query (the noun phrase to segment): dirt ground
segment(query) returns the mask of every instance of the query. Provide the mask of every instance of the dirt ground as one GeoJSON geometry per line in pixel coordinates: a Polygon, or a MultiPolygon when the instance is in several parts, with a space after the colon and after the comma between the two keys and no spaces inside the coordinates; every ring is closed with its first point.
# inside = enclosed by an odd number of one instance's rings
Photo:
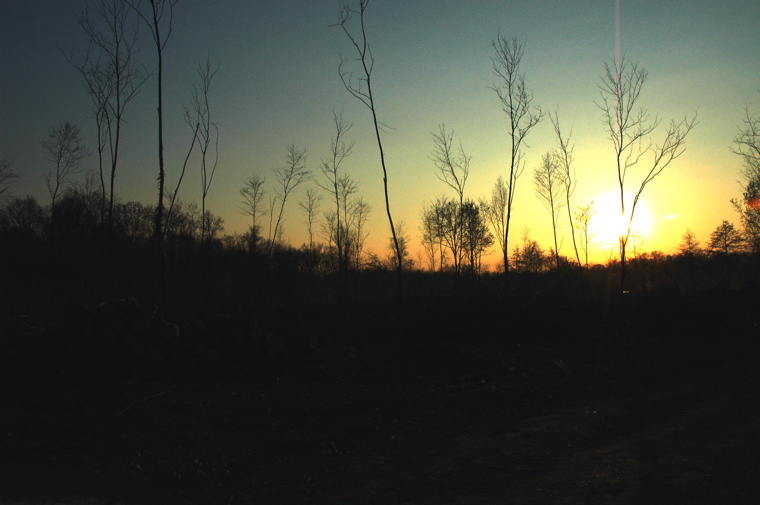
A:
{"type": "Polygon", "coordinates": [[[751,504],[760,503],[760,372],[754,347],[744,347],[754,336],[717,335],[689,344],[685,336],[673,341],[664,329],[659,333],[607,340],[511,339],[471,342],[421,342],[380,353],[359,349],[355,356],[288,367],[260,374],[221,363],[195,374],[79,380],[47,380],[18,376],[4,385],[0,447],[0,497],[8,503],[62,500],[89,495],[135,503],[256,504],[548,504],[751,504]]]}

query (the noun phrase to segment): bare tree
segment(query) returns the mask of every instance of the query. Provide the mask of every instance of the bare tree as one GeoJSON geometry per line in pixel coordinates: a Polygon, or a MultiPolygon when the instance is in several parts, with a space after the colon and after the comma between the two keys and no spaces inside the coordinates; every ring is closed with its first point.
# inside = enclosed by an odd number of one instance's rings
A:
{"type": "Polygon", "coordinates": [[[317,213],[319,209],[322,198],[321,196],[316,194],[311,188],[306,191],[304,199],[299,202],[299,206],[303,209],[307,217],[307,228],[309,236],[309,250],[313,249],[314,245],[313,236],[314,238],[314,232],[313,228],[317,213]]]}
{"type": "Polygon", "coordinates": [[[560,264],[559,250],[561,245],[558,241],[558,229],[560,214],[566,204],[563,197],[566,187],[564,180],[565,173],[559,165],[553,153],[547,152],[542,159],[541,165],[534,170],[534,174],[535,192],[541,202],[550,213],[552,226],[554,246],[555,267],[559,270],[560,264]]]}
{"type": "Polygon", "coordinates": [[[325,221],[322,228],[322,234],[328,241],[331,247],[335,247],[338,272],[343,272],[352,267],[358,268],[359,264],[357,255],[360,250],[356,248],[359,233],[358,228],[364,224],[366,217],[360,219],[361,215],[368,207],[361,197],[354,196],[358,193],[359,185],[347,174],[341,174],[337,182],[338,208],[325,213],[325,221]]]}
{"type": "Polygon", "coordinates": [[[160,248],[162,247],[163,237],[163,231],[165,184],[166,175],[164,160],[163,125],[163,52],[171,35],[174,16],[174,7],[180,0],[149,0],[147,9],[142,9],[142,0],[126,0],[148,27],[151,33],[156,50],[157,60],[157,98],[158,136],[159,165],[158,186],[158,203],[156,209],[155,232],[160,248]]]}
{"type": "Polygon", "coordinates": [[[194,148],[200,137],[199,135],[200,123],[196,123],[194,126],[189,123],[188,124],[193,129],[191,144],[186,155],[177,183],[173,191],[172,191],[166,195],[169,202],[169,206],[165,213],[164,220],[164,227],[168,228],[168,223],[172,220],[179,193],[180,188],[186,173],[187,167],[194,148]]]}
{"type": "Polygon", "coordinates": [[[286,165],[274,171],[278,186],[275,191],[276,195],[271,204],[271,214],[274,215],[274,208],[277,202],[280,204],[279,211],[273,230],[270,224],[269,241],[269,255],[271,259],[274,252],[274,245],[278,235],[283,219],[284,210],[289,194],[296,188],[311,177],[311,172],[306,169],[306,151],[298,149],[293,143],[287,147],[286,165]]]}
{"type": "Polygon", "coordinates": [[[445,125],[440,125],[438,133],[431,134],[433,138],[434,148],[431,158],[435,164],[436,170],[436,176],[443,182],[452,188],[457,194],[461,206],[464,200],[464,191],[469,172],[471,157],[466,154],[460,141],[458,151],[454,151],[454,131],[447,132],[445,125]]]}
{"type": "Polygon", "coordinates": [[[128,202],[123,204],[117,204],[115,208],[116,227],[121,230],[125,237],[132,243],[148,243],[152,234],[152,226],[154,213],[154,209],[150,206],[145,205],[139,202],[128,202]]]}
{"type": "Polygon", "coordinates": [[[559,113],[555,111],[555,115],[549,114],[552,123],[557,137],[557,146],[552,152],[554,160],[557,164],[562,175],[562,184],[564,188],[565,206],[572,239],[574,253],[582,275],[583,271],[578,244],[576,238],[576,229],[571,204],[571,198],[574,192],[577,182],[572,164],[574,160],[573,155],[574,146],[571,144],[572,130],[567,137],[563,137],[559,119],[559,113]]]}
{"type": "MultiPolygon", "coordinates": [[[[506,186],[506,198],[503,202],[504,210],[494,212],[493,216],[503,216],[503,222],[500,226],[503,237],[499,239],[503,252],[508,251],[509,231],[517,181],[524,169],[524,154],[525,140],[530,131],[543,119],[543,112],[539,107],[531,105],[533,98],[532,92],[526,87],[524,74],[520,73],[520,65],[524,52],[524,45],[518,42],[516,38],[508,39],[499,34],[493,44],[492,69],[499,83],[492,86],[500,101],[509,121],[508,133],[510,137],[509,159],[510,163],[506,186]]],[[[509,271],[509,257],[504,253],[504,264],[505,272],[509,271]]]]}
{"type": "MultiPolygon", "coordinates": [[[[404,221],[399,221],[397,227],[397,237],[401,253],[400,261],[403,263],[405,270],[411,270],[413,267],[413,260],[410,258],[409,249],[410,238],[406,230],[406,227],[404,221]]],[[[395,248],[393,237],[389,237],[389,248],[390,250],[387,261],[390,265],[394,266],[398,264],[399,260],[396,256],[397,252],[395,248]]]]}
{"type": "Polygon", "coordinates": [[[652,137],[661,122],[658,117],[650,118],[648,111],[638,105],[641,91],[648,77],[647,71],[622,57],[610,63],[605,63],[605,71],[599,86],[601,102],[596,105],[601,109],[604,124],[614,149],[621,213],[629,225],[619,238],[619,247],[621,263],[620,290],[625,291],[626,263],[626,249],[631,235],[636,206],[646,186],[665,170],[669,164],[684,152],[686,137],[697,123],[696,116],[678,121],[671,121],[660,144],[655,144],[652,137]],[[633,198],[630,210],[626,215],[626,178],[630,170],[643,165],[643,177],[634,183],[633,198]],[[651,159],[645,159],[646,155],[651,155],[651,159]]]}
{"type": "Polygon", "coordinates": [[[489,230],[484,214],[482,205],[477,204],[471,200],[465,200],[460,208],[461,220],[464,238],[463,243],[464,249],[469,262],[470,272],[473,276],[481,273],[481,262],[482,256],[486,251],[494,242],[493,236],[489,230]]]}
{"type": "Polygon", "coordinates": [[[731,148],[732,152],[742,157],[743,164],[741,173],[743,180],[742,200],[732,199],[732,203],[740,216],[744,234],[749,246],[754,253],[760,253],[760,119],[750,114],[749,109],[746,109],[746,115],[743,128],[739,130],[734,140],[735,147],[731,148]]]}
{"type": "Polygon", "coordinates": [[[431,157],[436,168],[436,176],[455,191],[457,195],[456,209],[450,209],[448,225],[449,225],[448,236],[450,240],[450,245],[453,255],[455,275],[459,275],[461,268],[461,262],[465,250],[464,243],[465,238],[464,209],[464,190],[468,176],[471,157],[467,156],[460,141],[458,152],[454,148],[454,131],[447,132],[445,125],[439,125],[439,133],[433,133],[434,150],[431,157]]]}
{"type": "Polygon", "coordinates": [[[597,233],[590,233],[590,223],[595,214],[594,202],[592,201],[583,207],[578,207],[574,213],[574,226],[579,232],[581,241],[581,245],[584,255],[584,263],[586,272],[588,273],[589,265],[589,248],[590,242],[597,233]]]}
{"type": "Polygon", "coordinates": [[[523,272],[538,273],[546,270],[547,259],[543,250],[540,246],[537,241],[531,239],[528,227],[524,227],[522,237],[523,247],[515,246],[513,253],[513,260],[515,264],[515,270],[523,272]]]}
{"type": "Polygon", "coordinates": [[[242,202],[241,211],[243,214],[251,216],[251,232],[250,252],[255,253],[259,236],[258,226],[257,222],[261,217],[265,216],[267,212],[263,205],[266,192],[263,186],[265,182],[265,178],[255,173],[246,179],[245,185],[240,190],[240,194],[243,198],[242,202]]]}
{"type": "Polygon", "coordinates": [[[57,127],[51,127],[48,134],[48,138],[43,144],[47,159],[53,163],[55,167],[46,174],[45,179],[52,200],[50,212],[54,212],[57,197],[64,186],[68,183],[71,176],[79,172],[81,161],[92,154],[82,142],[79,127],[67,121],[62,123],[57,127]]]}
{"type": "Polygon", "coordinates": [[[339,15],[339,23],[334,26],[339,26],[347,37],[355,50],[360,69],[358,76],[346,68],[347,60],[341,57],[341,61],[339,65],[339,74],[342,82],[347,91],[369,109],[372,115],[374,129],[379,151],[383,177],[383,183],[386,212],[388,219],[397,262],[396,266],[399,278],[403,269],[403,257],[391,214],[388,189],[388,181],[385,156],[380,133],[382,124],[379,120],[372,89],[371,77],[374,66],[374,58],[367,40],[364,19],[366,10],[369,0],[359,0],[357,9],[346,4],[342,6],[339,15]],[[355,28],[356,33],[348,28],[349,23],[356,14],[359,18],[358,22],[359,26],[355,28]]]}
{"type": "Polygon", "coordinates": [[[451,252],[451,254],[455,275],[458,274],[465,255],[465,249],[462,237],[462,219],[461,212],[462,208],[457,201],[446,197],[440,197],[431,205],[432,218],[435,224],[435,229],[439,235],[438,239],[443,247],[451,252]]]}
{"type": "Polygon", "coordinates": [[[201,226],[201,242],[205,244],[207,224],[205,220],[206,210],[206,201],[218,164],[218,154],[219,131],[217,123],[212,120],[210,104],[210,92],[213,79],[219,69],[219,64],[214,65],[209,57],[203,62],[198,64],[197,70],[198,82],[193,84],[190,104],[184,106],[184,115],[186,123],[196,131],[201,158],[201,181],[202,185],[201,200],[202,221],[201,226]],[[213,148],[213,154],[209,153],[213,148]]]}
{"type": "Polygon", "coordinates": [[[125,0],[87,0],[83,9],[77,17],[77,22],[89,41],[87,49],[75,57],[72,51],[66,59],[82,76],[93,104],[98,140],[98,160],[103,206],[106,207],[106,194],[108,194],[108,224],[110,230],[113,225],[115,186],[122,126],[127,105],[138,95],[148,75],[137,64],[137,23],[133,11],[125,0]],[[108,192],[106,188],[104,158],[107,150],[109,161],[109,175],[108,192]]]}
{"type": "Polygon", "coordinates": [[[17,229],[29,234],[36,235],[41,235],[44,231],[48,217],[45,210],[38,202],[34,196],[29,195],[24,198],[11,198],[7,206],[4,210],[10,227],[17,229]]]}
{"type": "Polygon", "coordinates": [[[354,267],[358,269],[361,265],[363,251],[365,242],[369,235],[369,232],[366,228],[366,224],[369,218],[372,208],[363,198],[359,198],[356,202],[353,212],[355,223],[354,222],[355,236],[351,242],[353,250],[352,255],[354,259],[355,263],[354,267]]]}
{"type": "Polygon", "coordinates": [[[18,175],[14,172],[12,167],[13,163],[8,157],[0,158],[0,205],[6,196],[6,193],[15,180],[18,179],[18,175]]]}
{"type": "Polygon", "coordinates": [[[422,243],[425,254],[427,257],[429,265],[431,271],[436,271],[436,264],[442,270],[445,263],[444,256],[444,249],[442,241],[442,233],[440,227],[440,222],[434,205],[425,205],[422,210],[422,223],[420,229],[422,233],[422,243]]]}
{"type": "Polygon", "coordinates": [[[343,174],[341,170],[342,162],[352,153],[354,142],[346,143],[345,136],[353,125],[345,122],[341,114],[333,113],[333,117],[335,128],[335,135],[331,141],[330,158],[322,160],[321,170],[326,180],[324,184],[317,181],[317,185],[329,193],[334,202],[334,212],[329,214],[333,217],[328,219],[328,242],[335,245],[337,257],[337,264],[339,274],[344,272],[348,265],[348,239],[349,227],[347,222],[351,196],[357,190],[357,186],[347,174],[343,174]]]}
{"type": "Polygon", "coordinates": [[[508,229],[507,210],[509,207],[509,189],[502,176],[498,176],[497,180],[492,190],[491,197],[486,210],[486,216],[494,231],[496,240],[502,253],[503,265],[505,272],[508,264],[509,251],[508,248],[508,229]]]}

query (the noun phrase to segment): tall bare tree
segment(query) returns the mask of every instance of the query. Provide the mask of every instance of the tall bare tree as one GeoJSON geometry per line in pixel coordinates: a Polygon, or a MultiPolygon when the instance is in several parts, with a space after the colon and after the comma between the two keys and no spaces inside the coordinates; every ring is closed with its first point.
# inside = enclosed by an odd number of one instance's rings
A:
{"type": "Polygon", "coordinates": [[[164,203],[166,175],[164,157],[163,120],[163,52],[167,44],[172,32],[174,16],[174,8],[180,0],[148,0],[147,8],[142,8],[142,0],[126,0],[148,27],[150,31],[156,50],[157,60],[157,102],[158,136],[159,174],[157,179],[158,185],[158,203],[156,208],[155,227],[155,234],[161,249],[163,244],[163,224],[165,207],[164,203]]]}
{"type": "Polygon", "coordinates": [[[399,281],[403,267],[403,257],[393,220],[390,207],[388,187],[388,178],[384,151],[380,132],[382,125],[378,118],[375,100],[373,95],[371,79],[375,61],[367,39],[364,19],[369,0],[358,0],[358,7],[352,7],[346,4],[342,6],[339,15],[339,26],[351,43],[356,53],[359,70],[358,75],[346,68],[348,60],[342,57],[339,66],[339,74],[342,82],[347,91],[370,110],[379,151],[383,177],[383,183],[386,211],[391,231],[391,235],[395,251],[396,265],[399,281]],[[349,28],[349,24],[354,16],[358,16],[358,27],[349,28]]]}
{"type": "Polygon", "coordinates": [[[42,143],[47,159],[55,165],[45,176],[45,181],[51,197],[51,213],[55,211],[56,200],[64,186],[71,182],[69,178],[79,172],[81,167],[81,161],[91,154],[88,148],[83,144],[79,127],[67,121],[58,126],[49,128],[48,139],[42,143]]]}
{"type": "Polygon", "coordinates": [[[273,217],[275,204],[279,201],[279,210],[273,230],[270,224],[269,237],[269,257],[273,257],[275,241],[279,239],[278,234],[282,224],[285,206],[290,193],[300,185],[311,177],[311,172],[306,169],[306,153],[305,149],[299,149],[294,144],[290,144],[287,149],[286,162],[284,167],[279,168],[274,171],[276,180],[278,185],[275,191],[276,195],[271,204],[271,213],[273,217]]]}
{"type": "Polygon", "coordinates": [[[597,105],[602,112],[603,121],[614,150],[621,214],[627,222],[627,228],[619,238],[619,249],[621,262],[620,289],[625,291],[626,271],[626,250],[631,237],[633,221],[637,204],[646,186],[665,170],[669,164],[683,154],[687,136],[697,123],[696,114],[692,117],[670,122],[660,143],[655,143],[652,138],[661,122],[659,117],[652,118],[647,110],[639,106],[640,94],[648,78],[648,72],[634,63],[630,63],[623,57],[615,58],[612,63],[605,63],[604,71],[599,88],[601,100],[597,105]],[[626,178],[631,170],[641,166],[642,177],[633,184],[633,200],[626,215],[626,178]]]}
{"type": "Polygon", "coordinates": [[[251,225],[250,252],[255,253],[258,240],[260,236],[257,221],[267,213],[264,204],[264,198],[266,192],[264,188],[265,178],[255,173],[246,179],[245,185],[240,190],[240,194],[243,199],[242,201],[241,212],[252,217],[251,225]]]}
{"type": "MultiPolygon", "coordinates": [[[[492,215],[503,216],[504,221],[500,226],[503,237],[499,239],[503,252],[508,252],[509,232],[517,181],[524,170],[524,154],[525,140],[530,131],[540,122],[544,115],[540,107],[532,106],[533,94],[526,86],[524,74],[520,73],[520,66],[524,53],[524,45],[518,42],[516,38],[508,39],[499,34],[493,44],[492,69],[499,82],[491,87],[497,95],[509,120],[508,133],[510,138],[509,159],[509,169],[506,181],[506,199],[502,202],[505,209],[492,215]]],[[[505,272],[509,271],[509,256],[505,253],[503,257],[505,272]]]]}
{"type": "Polygon", "coordinates": [[[574,146],[571,142],[572,134],[572,130],[566,137],[563,135],[559,119],[559,114],[557,110],[554,115],[549,114],[557,139],[557,147],[552,151],[552,155],[562,174],[562,183],[564,190],[565,209],[567,210],[567,216],[570,227],[571,237],[576,260],[578,264],[582,275],[584,270],[582,266],[578,244],[576,238],[576,226],[574,222],[574,217],[571,204],[571,198],[574,192],[577,182],[573,165],[574,158],[573,155],[574,146]]]}
{"type": "Polygon", "coordinates": [[[201,210],[202,214],[201,233],[201,242],[205,245],[206,239],[207,224],[205,219],[206,213],[206,201],[218,164],[219,154],[218,150],[219,132],[217,123],[212,119],[210,103],[210,93],[212,81],[219,69],[219,64],[213,64],[210,58],[206,58],[205,62],[198,63],[197,72],[198,82],[193,84],[190,104],[184,106],[184,115],[186,123],[196,131],[201,159],[201,164],[200,168],[202,188],[201,195],[201,210]]]}
{"type": "Polygon", "coordinates": [[[341,169],[344,161],[351,153],[354,146],[353,142],[346,143],[345,136],[352,126],[350,123],[345,122],[342,115],[333,112],[333,118],[335,129],[335,135],[331,140],[330,157],[322,160],[321,171],[325,179],[324,184],[317,180],[317,185],[329,193],[334,202],[334,213],[329,213],[332,217],[328,219],[328,239],[331,245],[334,244],[336,249],[338,271],[341,275],[348,266],[348,244],[349,236],[348,212],[352,194],[356,192],[357,186],[347,174],[343,174],[341,169]]]}
{"type": "Polygon", "coordinates": [[[543,157],[540,165],[534,171],[535,192],[541,202],[550,213],[553,233],[555,266],[559,270],[560,264],[559,250],[561,246],[558,240],[558,229],[560,214],[566,204],[563,197],[565,192],[564,173],[552,152],[547,152],[543,157]]]}
{"type": "Polygon", "coordinates": [[[98,139],[97,146],[103,209],[107,208],[109,231],[113,226],[115,194],[115,182],[118,163],[122,126],[127,105],[138,95],[148,75],[137,63],[137,50],[138,20],[126,0],[87,0],[83,9],[77,17],[77,22],[89,41],[86,49],[75,56],[73,52],[67,55],[67,60],[82,75],[93,106],[98,139]],[[105,163],[108,155],[108,190],[106,190],[105,163]]]}

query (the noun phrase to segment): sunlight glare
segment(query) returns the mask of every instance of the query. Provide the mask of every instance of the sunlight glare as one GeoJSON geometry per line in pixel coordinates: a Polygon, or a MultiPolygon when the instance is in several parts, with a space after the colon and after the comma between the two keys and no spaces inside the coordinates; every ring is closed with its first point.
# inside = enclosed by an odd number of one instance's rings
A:
{"type": "MultiPolygon", "coordinates": [[[[589,224],[589,230],[593,235],[594,242],[605,247],[613,247],[619,244],[619,237],[625,234],[628,228],[630,212],[631,198],[626,198],[626,216],[621,215],[619,194],[614,192],[602,195],[594,203],[595,214],[589,224]]],[[[636,207],[631,232],[632,237],[638,237],[638,241],[645,240],[651,229],[651,216],[644,201],[640,199],[636,207]]]]}

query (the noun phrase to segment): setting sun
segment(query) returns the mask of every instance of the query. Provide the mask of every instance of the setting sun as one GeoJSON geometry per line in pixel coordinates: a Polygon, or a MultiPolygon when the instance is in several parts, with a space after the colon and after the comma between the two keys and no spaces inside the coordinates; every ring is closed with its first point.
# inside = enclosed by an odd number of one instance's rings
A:
{"type": "MultiPolygon", "coordinates": [[[[613,192],[602,195],[594,203],[595,214],[589,223],[589,231],[598,247],[607,252],[616,249],[619,242],[619,237],[625,235],[628,229],[632,198],[626,197],[626,213],[622,216],[621,211],[619,194],[613,192]]],[[[651,230],[652,219],[645,202],[640,199],[636,205],[629,244],[634,240],[640,242],[646,239],[651,230]]]]}

